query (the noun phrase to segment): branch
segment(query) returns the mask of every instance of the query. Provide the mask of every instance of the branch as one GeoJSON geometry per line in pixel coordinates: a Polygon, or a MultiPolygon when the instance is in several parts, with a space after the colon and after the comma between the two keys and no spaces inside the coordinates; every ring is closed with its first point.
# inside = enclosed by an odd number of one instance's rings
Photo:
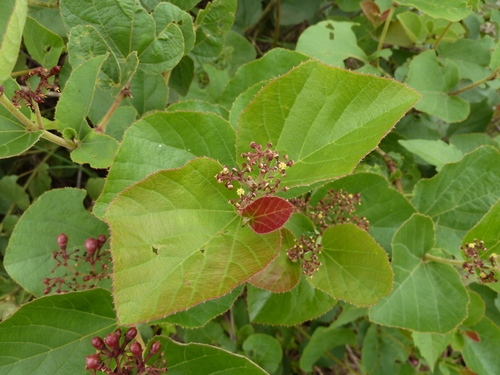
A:
{"type": "Polygon", "coordinates": [[[59,3],[57,2],[50,2],[52,1],[46,2],[38,0],[28,0],[28,5],[32,6],[49,8],[58,9],[59,9],[59,3]]]}
{"type": "Polygon", "coordinates": [[[449,95],[457,95],[468,90],[480,85],[488,81],[495,79],[497,75],[500,70],[500,67],[499,67],[493,71],[489,76],[481,80],[463,87],[462,88],[457,90],[450,93],[447,94],[449,95]]]}

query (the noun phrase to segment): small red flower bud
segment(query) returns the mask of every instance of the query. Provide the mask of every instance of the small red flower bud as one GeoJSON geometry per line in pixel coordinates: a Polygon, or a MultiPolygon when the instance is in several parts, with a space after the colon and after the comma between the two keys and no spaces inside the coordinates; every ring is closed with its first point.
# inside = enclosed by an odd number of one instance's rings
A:
{"type": "Polygon", "coordinates": [[[138,332],[137,329],[138,328],[132,327],[128,329],[125,336],[127,341],[128,338],[128,342],[129,341],[135,338],[138,332]]]}
{"type": "Polygon", "coordinates": [[[50,280],[49,278],[45,278],[41,281],[45,284],[47,284],[51,281],[50,280]]]}
{"type": "Polygon", "coordinates": [[[139,357],[142,355],[142,348],[140,344],[138,342],[134,341],[134,342],[130,344],[130,351],[134,356],[139,357]]]}
{"type": "Polygon", "coordinates": [[[153,355],[160,351],[161,347],[161,345],[160,341],[156,341],[154,342],[153,342],[150,348],[150,354],[153,355]]]}
{"type": "Polygon", "coordinates": [[[68,240],[68,236],[63,233],[59,235],[57,239],[58,245],[58,246],[62,248],[67,246],[68,240]]]}
{"type": "Polygon", "coordinates": [[[57,66],[52,67],[50,71],[51,74],[54,75],[60,73],[61,69],[61,67],[56,65],[57,66]]]}
{"type": "Polygon", "coordinates": [[[98,370],[100,369],[102,365],[102,361],[100,356],[96,354],[92,354],[86,357],[86,370],[98,370]]]}
{"type": "Polygon", "coordinates": [[[97,349],[103,349],[105,345],[103,340],[99,337],[94,337],[91,342],[93,347],[94,346],[97,349]]]}
{"type": "Polygon", "coordinates": [[[50,293],[51,289],[51,287],[47,287],[44,291],[43,294],[47,294],[50,293]]]}
{"type": "Polygon", "coordinates": [[[118,333],[114,332],[107,335],[104,340],[106,344],[107,345],[111,348],[117,348],[119,345],[120,336],[118,333]]]}
{"type": "Polygon", "coordinates": [[[97,250],[98,244],[98,243],[97,239],[93,238],[88,238],[85,242],[85,246],[86,250],[89,254],[93,254],[97,250]]]}
{"type": "Polygon", "coordinates": [[[107,238],[104,234],[100,234],[102,235],[99,235],[97,239],[98,245],[100,247],[101,247],[106,243],[107,239],[107,238]]]}

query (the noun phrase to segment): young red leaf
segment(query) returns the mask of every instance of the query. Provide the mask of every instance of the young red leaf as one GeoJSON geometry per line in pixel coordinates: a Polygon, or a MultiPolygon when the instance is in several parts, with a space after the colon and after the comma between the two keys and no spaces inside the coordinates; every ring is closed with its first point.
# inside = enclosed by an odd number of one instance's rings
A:
{"type": "Polygon", "coordinates": [[[261,234],[269,233],[281,228],[288,220],[293,211],[293,206],[285,199],[277,197],[260,197],[241,211],[242,216],[249,219],[249,225],[256,233],[261,234]]]}
{"type": "Polygon", "coordinates": [[[479,334],[477,332],[470,330],[466,331],[461,333],[463,334],[471,339],[476,342],[481,342],[481,340],[479,334]]]}

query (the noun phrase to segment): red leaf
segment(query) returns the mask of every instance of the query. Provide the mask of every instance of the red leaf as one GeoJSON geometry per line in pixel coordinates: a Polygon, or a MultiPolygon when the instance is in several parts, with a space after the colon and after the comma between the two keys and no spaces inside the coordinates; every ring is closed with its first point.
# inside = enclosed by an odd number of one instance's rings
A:
{"type": "Polygon", "coordinates": [[[479,334],[477,332],[470,330],[466,331],[461,333],[468,337],[474,341],[478,342],[482,342],[481,341],[479,334]]]}
{"type": "Polygon", "coordinates": [[[249,225],[256,233],[261,234],[269,233],[281,228],[288,220],[293,211],[293,206],[286,200],[282,198],[268,196],[270,197],[263,197],[259,198],[244,208],[241,212],[241,216],[249,218],[249,225]]]}

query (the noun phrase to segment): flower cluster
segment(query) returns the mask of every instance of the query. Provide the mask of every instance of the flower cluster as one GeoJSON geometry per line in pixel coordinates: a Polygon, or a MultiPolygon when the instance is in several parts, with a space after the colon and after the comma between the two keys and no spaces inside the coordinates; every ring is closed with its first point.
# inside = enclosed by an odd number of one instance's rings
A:
{"type": "Polygon", "coordinates": [[[147,366],[148,361],[161,350],[161,345],[160,341],[153,342],[146,357],[143,359],[143,349],[140,343],[134,340],[138,332],[135,327],[130,327],[126,333],[121,344],[120,341],[122,334],[119,328],[114,332],[109,334],[103,339],[95,336],[92,340],[92,345],[98,350],[98,354],[92,354],[86,357],[86,369],[91,371],[95,375],[97,370],[112,375],[128,375],[133,373],[138,375],[145,374],[155,375],[164,374],[167,370],[163,352],[162,351],[151,366],[147,366]]]}
{"type": "Polygon", "coordinates": [[[224,183],[226,187],[230,190],[234,189],[235,181],[239,186],[236,191],[239,197],[230,201],[231,204],[235,205],[238,209],[242,209],[256,199],[258,195],[263,196],[272,195],[279,191],[287,191],[286,187],[280,189],[281,178],[286,176],[286,169],[293,166],[294,162],[285,155],[280,159],[279,152],[271,150],[273,143],[268,143],[266,148],[262,150],[262,146],[253,142],[249,146],[256,151],[241,154],[245,161],[240,168],[231,168],[224,166],[221,172],[215,176],[219,183],[224,183]]]}
{"type": "Polygon", "coordinates": [[[484,241],[479,241],[475,238],[473,243],[466,243],[465,246],[459,248],[464,251],[465,256],[467,259],[462,266],[469,274],[465,276],[468,278],[470,274],[477,274],[478,278],[481,283],[492,283],[499,281],[495,277],[495,270],[498,266],[497,259],[497,254],[494,253],[486,260],[480,258],[480,253],[485,253],[488,249],[484,245],[484,241]],[[485,263],[489,261],[489,265],[485,263]]]}
{"type": "Polygon", "coordinates": [[[310,205],[310,198],[295,198],[290,201],[295,206],[297,211],[301,212],[310,217],[320,230],[323,231],[329,227],[340,224],[351,223],[368,232],[369,228],[369,223],[367,219],[354,214],[355,206],[361,204],[361,198],[360,193],[354,194],[345,192],[341,189],[338,191],[331,189],[326,194],[324,198],[319,200],[318,204],[315,206],[310,205]]]}
{"type": "Polygon", "coordinates": [[[28,80],[31,76],[36,76],[40,78],[37,88],[34,90],[30,89],[28,85],[28,90],[16,90],[12,100],[13,103],[16,107],[21,108],[21,102],[25,101],[25,105],[33,109],[34,107],[33,102],[39,103],[43,103],[46,96],[43,92],[43,89],[50,90],[59,91],[59,87],[55,85],[50,84],[48,80],[51,77],[59,73],[61,69],[60,66],[55,66],[49,70],[42,67],[37,68],[32,70],[27,74],[20,77],[20,80],[24,82],[28,80]]]}
{"type": "Polygon", "coordinates": [[[287,249],[287,255],[291,262],[299,262],[303,269],[303,273],[308,276],[312,277],[314,273],[318,270],[322,263],[318,261],[319,257],[318,256],[321,252],[321,245],[315,243],[313,237],[307,237],[303,234],[299,240],[295,239],[296,243],[292,248],[287,249]]]}
{"type": "Polygon", "coordinates": [[[102,249],[107,240],[106,236],[103,234],[96,238],[90,238],[85,241],[85,251],[82,256],[78,255],[79,249],[74,250],[70,253],[67,252],[68,236],[65,234],[60,234],[57,239],[59,250],[53,252],[52,258],[58,263],[51,272],[52,274],[59,267],[65,267],[69,272],[65,273],[63,277],[48,278],[42,279],[46,287],[44,294],[50,293],[53,288],[57,286],[56,293],[62,293],[67,292],[62,290],[65,284],[71,290],[86,290],[94,287],[97,281],[111,277],[111,272],[108,272],[110,267],[111,257],[110,251],[102,249]],[[92,270],[87,274],[81,273],[74,268],[78,267],[79,262],[86,262],[90,264],[92,270]]]}

